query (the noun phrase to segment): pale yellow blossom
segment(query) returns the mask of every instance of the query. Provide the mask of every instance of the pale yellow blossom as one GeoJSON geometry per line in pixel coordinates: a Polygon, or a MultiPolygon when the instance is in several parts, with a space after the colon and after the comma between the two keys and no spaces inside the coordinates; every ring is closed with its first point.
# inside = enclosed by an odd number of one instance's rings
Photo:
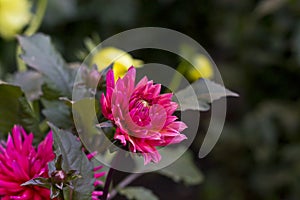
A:
{"type": "Polygon", "coordinates": [[[193,67],[190,67],[186,72],[186,76],[189,80],[194,81],[200,78],[202,78],[211,79],[213,76],[213,67],[211,62],[205,55],[201,54],[197,54],[193,57],[192,61],[193,67]]]}
{"type": "Polygon", "coordinates": [[[24,28],[29,22],[31,18],[31,11],[30,13],[31,3],[27,0],[0,0],[0,36],[4,38],[5,39],[10,39],[12,38],[24,28]]]}
{"type": "Polygon", "coordinates": [[[133,66],[137,68],[142,66],[143,65],[143,61],[136,59],[134,59],[131,55],[124,51],[116,48],[114,47],[107,47],[100,49],[100,51],[95,54],[92,59],[91,64],[96,64],[98,68],[99,72],[100,71],[104,69],[113,63],[114,63],[113,68],[115,79],[116,80],[120,77],[122,78],[131,66],[133,66]]]}

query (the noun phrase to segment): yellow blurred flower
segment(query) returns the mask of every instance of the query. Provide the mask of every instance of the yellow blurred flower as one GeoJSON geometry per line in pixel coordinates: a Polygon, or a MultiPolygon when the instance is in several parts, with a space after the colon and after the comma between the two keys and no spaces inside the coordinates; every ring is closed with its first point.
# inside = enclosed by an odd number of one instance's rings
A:
{"type": "Polygon", "coordinates": [[[204,78],[209,79],[213,77],[213,67],[211,62],[205,55],[201,54],[197,54],[193,57],[192,61],[193,67],[190,67],[186,72],[186,76],[190,81],[194,81],[200,78],[204,78]]]}
{"type": "Polygon", "coordinates": [[[93,56],[92,60],[92,64],[96,64],[98,68],[99,71],[103,70],[111,64],[114,63],[113,68],[115,79],[116,80],[120,77],[122,78],[130,67],[133,66],[137,68],[142,66],[143,62],[143,61],[136,59],[134,59],[131,55],[124,51],[113,47],[106,47],[104,48],[103,48],[93,56]]]}
{"type": "Polygon", "coordinates": [[[200,51],[191,46],[186,44],[181,44],[180,49],[181,56],[188,60],[189,60],[189,62],[185,60],[181,61],[178,67],[178,70],[183,74],[184,74],[187,79],[192,82],[197,80],[200,78],[212,79],[214,75],[213,63],[210,61],[209,57],[208,57],[200,51]]]}
{"type": "Polygon", "coordinates": [[[27,0],[0,0],[0,36],[6,39],[10,39],[14,37],[17,33],[21,31],[24,26],[28,24],[31,18],[31,14],[30,10],[31,6],[30,2],[27,0]]]}

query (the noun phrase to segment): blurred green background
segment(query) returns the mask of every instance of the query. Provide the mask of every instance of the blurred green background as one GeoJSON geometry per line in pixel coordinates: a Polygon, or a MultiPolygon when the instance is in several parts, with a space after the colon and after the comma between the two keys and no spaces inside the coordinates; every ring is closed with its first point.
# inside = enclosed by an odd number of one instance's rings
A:
{"type": "MultiPolygon", "coordinates": [[[[195,153],[195,161],[206,177],[204,181],[200,186],[187,187],[182,184],[175,184],[169,179],[152,174],[148,174],[132,183],[136,185],[142,184],[152,189],[160,199],[221,200],[298,200],[300,196],[300,100],[300,1],[294,0],[189,0],[83,0],[50,0],[40,32],[50,34],[56,46],[68,62],[79,61],[77,57],[78,51],[84,48],[83,38],[98,34],[102,40],[117,33],[133,28],[148,26],[155,26],[173,29],[181,32],[191,37],[200,43],[209,53],[216,63],[221,73],[226,87],[240,94],[240,98],[229,98],[227,120],[221,137],[214,149],[206,158],[199,160],[197,156],[210,117],[209,113],[201,113],[201,130],[191,148],[195,153]]],[[[5,41],[0,38],[0,77],[3,78],[16,70],[15,55],[16,41],[5,41]]],[[[161,61],[161,55],[151,51],[134,53],[137,58],[152,62],[165,62],[173,66],[179,63],[177,59],[161,61]]]]}

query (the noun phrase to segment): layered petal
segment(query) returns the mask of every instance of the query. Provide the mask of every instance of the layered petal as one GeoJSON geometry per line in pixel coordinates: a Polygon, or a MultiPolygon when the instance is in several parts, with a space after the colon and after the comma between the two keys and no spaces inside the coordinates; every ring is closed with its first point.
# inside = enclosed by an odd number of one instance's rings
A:
{"type": "Polygon", "coordinates": [[[32,146],[33,134],[27,134],[23,128],[19,126],[14,126],[11,135],[9,135],[6,143],[0,144],[0,188],[0,197],[4,199],[45,199],[47,196],[49,200],[50,193],[48,189],[43,188],[34,186],[34,187],[21,186],[21,184],[27,181],[37,177],[48,177],[48,168],[47,163],[53,160],[55,156],[52,149],[52,145],[53,141],[52,137],[52,133],[49,133],[43,141],[42,141],[37,149],[32,146]]]}
{"type": "Polygon", "coordinates": [[[136,71],[134,67],[131,67],[123,78],[118,79],[114,86],[110,81],[114,70],[110,70],[107,76],[107,84],[110,88],[109,93],[107,89],[106,95],[103,95],[101,99],[101,105],[104,116],[113,122],[116,128],[114,139],[119,141],[123,146],[128,146],[130,151],[140,153],[143,155],[145,165],[152,161],[156,163],[160,161],[161,157],[156,148],[158,146],[164,146],[181,142],[182,140],[186,139],[186,136],[180,133],[187,128],[184,122],[176,121],[177,117],[173,115],[178,106],[176,102],[172,102],[173,93],[160,94],[161,88],[161,84],[155,84],[146,77],[141,79],[135,87],[134,82],[135,84],[136,71]]]}

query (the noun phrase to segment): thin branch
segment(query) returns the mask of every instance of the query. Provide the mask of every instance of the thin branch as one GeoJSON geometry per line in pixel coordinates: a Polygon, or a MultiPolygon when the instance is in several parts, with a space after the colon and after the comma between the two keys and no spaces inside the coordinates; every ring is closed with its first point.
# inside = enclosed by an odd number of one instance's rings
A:
{"type": "Polygon", "coordinates": [[[114,198],[117,195],[118,191],[119,190],[125,187],[131,183],[133,181],[142,175],[144,174],[141,173],[136,173],[132,174],[128,176],[115,187],[116,188],[111,191],[108,199],[110,200],[114,198]]]}
{"type": "Polygon", "coordinates": [[[107,200],[107,196],[108,196],[109,189],[112,179],[115,169],[111,168],[110,167],[105,183],[103,193],[101,200],[107,200]]]}

